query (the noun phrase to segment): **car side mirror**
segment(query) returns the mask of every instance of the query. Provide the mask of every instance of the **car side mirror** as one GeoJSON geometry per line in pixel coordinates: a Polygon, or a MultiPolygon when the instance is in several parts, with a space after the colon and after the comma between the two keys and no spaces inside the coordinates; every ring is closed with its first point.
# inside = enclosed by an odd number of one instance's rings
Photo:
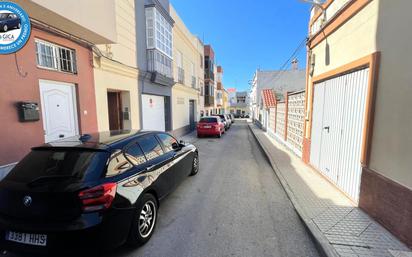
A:
{"type": "Polygon", "coordinates": [[[179,144],[175,142],[176,143],[172,143],[172,146],[173,150],[177,150],[181,149],[181,148],[180,144],[179,144]]]}

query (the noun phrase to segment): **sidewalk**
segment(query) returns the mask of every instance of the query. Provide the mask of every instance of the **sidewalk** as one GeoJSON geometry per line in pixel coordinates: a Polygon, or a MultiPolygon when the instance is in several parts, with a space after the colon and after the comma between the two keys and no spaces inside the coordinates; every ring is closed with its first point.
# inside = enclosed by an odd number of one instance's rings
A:
{"type": "Polygon", "coordinates": [[[264,151],[298,213],[314,237],[316,242],[326,256],[337,256],[350,257],[355,256],[394,257],[412,257],[412,252],[408,248],[389,232],[357,207],[338,190],[328,182],[319,174],[305,164],[288,149],[251,123],[249,123],[249,127],[264,151]]]}
{"type": "Polygon", "coordinates": [[[191,133],[185,135],[178,138],[177,139],[178,141],[182,140],[186,142],[186,143],[190,143],[192,144],[196,142],[197,141],[198,141],[197,135],[196,131],[194,131],[190,132],[191,133]]]}

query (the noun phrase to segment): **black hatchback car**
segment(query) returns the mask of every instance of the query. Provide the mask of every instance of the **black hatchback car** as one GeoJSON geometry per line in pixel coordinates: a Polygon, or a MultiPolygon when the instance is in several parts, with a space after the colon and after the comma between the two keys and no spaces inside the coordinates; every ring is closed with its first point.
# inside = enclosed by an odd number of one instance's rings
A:
{"type": "Polygon", "coordinates": [[[178,141],[168,133],[158,132],[119,131],[86,135],[66,139],[34,148],[0,183],[0,248],[12,251],[46,254],[69,248],[90,249],[102,249],[115,248],[125,243],[136,246],[146,243],[152,235],[156,224],[159,202],[188,176],[197,174],[199,167],[198,151],[195,146],[178,141]]]}

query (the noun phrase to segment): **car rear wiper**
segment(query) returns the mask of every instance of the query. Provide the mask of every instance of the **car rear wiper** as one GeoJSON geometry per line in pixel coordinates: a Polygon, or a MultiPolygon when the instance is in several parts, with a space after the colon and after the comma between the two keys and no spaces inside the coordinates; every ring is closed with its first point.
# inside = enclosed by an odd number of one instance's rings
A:
{"type": "Polygon", "coordinates": [[[52,175],[50,176],[42,176],[35,179],[34,179],[26,184],[29,186],[33,186],[37,183],[49,182],[49,181],[65,179],[75,178],[78,176],[70,175],[52,175]]]}

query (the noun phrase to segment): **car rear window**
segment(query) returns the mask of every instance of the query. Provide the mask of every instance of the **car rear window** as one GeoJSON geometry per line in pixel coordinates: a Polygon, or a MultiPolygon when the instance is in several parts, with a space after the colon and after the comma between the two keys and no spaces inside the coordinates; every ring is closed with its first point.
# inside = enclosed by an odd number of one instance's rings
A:
{"type": "Polygon", "coordinates": [[[109,154],[105,152],[99,151],[72,149],[59,150],[57,149],[37,149],[32,151],[15,166],[5,179],[18,182],[30,182],[41,177],[51,177],[55,178],[60,176],[71,178],[78,180],[95,179],[99,178],[104,170],[107,158],[108,158],[109,154]]]}
{"type": "Polygon", "coordinates": [[[217,123],[217,118],[201,118],[199,122],[202,123],[217,123]]]}

